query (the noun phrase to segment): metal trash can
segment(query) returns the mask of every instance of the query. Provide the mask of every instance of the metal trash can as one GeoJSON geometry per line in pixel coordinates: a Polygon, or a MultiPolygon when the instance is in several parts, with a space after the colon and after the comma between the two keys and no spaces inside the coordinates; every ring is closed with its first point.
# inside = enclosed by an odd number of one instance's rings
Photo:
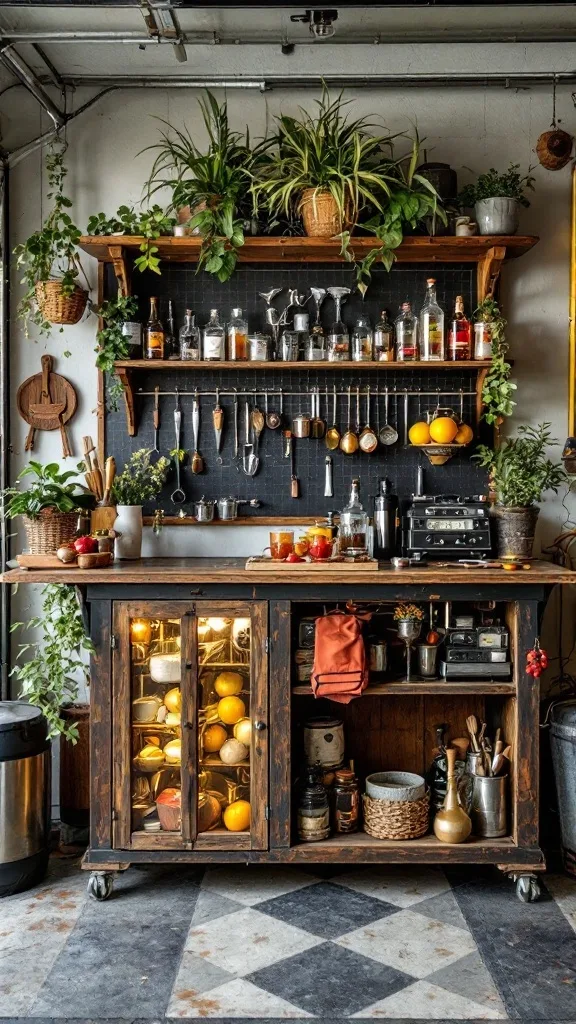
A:
{"type": "Polygon", "coordinates": [[[49,850],[51,790],[51,746],[46,719],[38,709],[22,701],[0,702],[0,898],[26,890],[41,881],[46,872],[49,850]]]}
{"type": "Polygon", "coordinates": [[[555,777],[562,838],[564,866],[567,873],[576,878],[576,700],[570,700],[555,705],[552,709],[550,719],[551,748],[555,777]]]}

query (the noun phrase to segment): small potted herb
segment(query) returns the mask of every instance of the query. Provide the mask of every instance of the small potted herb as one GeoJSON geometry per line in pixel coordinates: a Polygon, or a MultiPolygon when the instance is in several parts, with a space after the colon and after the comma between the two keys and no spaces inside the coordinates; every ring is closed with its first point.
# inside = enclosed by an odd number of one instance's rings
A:
{"type": "Polygon", "coordinates": [[[459,193],[458,202],[461,207],[474,207],[476,217],[481,235],[513,235],[517,232],[519,223],[519,206],[529,207],[526,191],[534,189],[535,178],[531,176],[531,166],[525,175],[520,174],[520,165],[511,163],[507,171],[501,173],[493,168],[479,176],[475,184],[469,184],[459,193]]]}
{"type": "Polygon", "coordinates": [[[530,558],[532,554],[536,525],[540,509],[537,502],[541,501],[545,491],[551,490],[556,494],[565,477],[563,466],[548,457],[546,449],[559,443],[551,437],[550,423],[544,422],[535,427],[519,426],[517,437],[505,439],[501,446],[495,449],[480,445],[475,457],[481,467],[489,470],[491,490],[495,493],[497,501],[492,510],[496,532],[498,557],[511,556],[530,558]]]}
{"type": "Polygon", "coordinates": [[[108,218],[101,212],[90,217],[87,226],[87,232],[91,235],[122,235],[143,236],[145,240],[140,245],[141,255],[135,259],[134,265],[140,271],[150,270],[160,275],[160,260],[157,255],[158,247],[153,245],[153,241],[164,235],[171,235],[173,226],[175,222],[173,217],[168,216],[160,206],[156,205],[147,210],[136,212],[133,207],[124,205],[118,208],[115,216],[108,218]]]}
{"type": "Polygon", "coordinates": [[[32,460],[22,471],[16,479],[17,484],[25,478],[33,477],[26,491],[14,486],[3,491],[4,513],[7,518],[22,517],[26,533],[28,550],[32,554],[53,554],[74,536],[76,531],[78,508],[89,508],[93,500],[76,478],[84,464],[79,464],[76,471],[61,472],[58,463],[51,463],[44,466],[32,460]]]}
{"type": "Polygon", "coordinates": [[[140,449],[132,454],[121,473],[116,477],[113,487],[113,499],[117,507],[117,518],[114,524],[114,529],[118,535],[115,542],[115,557],[119,559],[136,559],[141,557],[142,537],[142,507],[144,503],[158,495],[165,482],[170,460],[161,456],[155,463],[151,462],[151,449],[140,449]]]}
{"type": "Polygon", "coordinates": [[[394,620],[397,625],[398,635],[404,639],[415,639],[420,633],[424,616],[424,612],[419,606],[412,603],[406,603],[402,602],[395,607],[394,612],[394,620]]]}

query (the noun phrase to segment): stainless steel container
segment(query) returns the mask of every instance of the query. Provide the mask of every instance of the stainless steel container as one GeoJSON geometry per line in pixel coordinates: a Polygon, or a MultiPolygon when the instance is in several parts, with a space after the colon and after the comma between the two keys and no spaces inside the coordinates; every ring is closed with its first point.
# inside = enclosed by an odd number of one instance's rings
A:
{"type": "Polygon", "coordinates": [[[0,897],[14,894],[25,890],[38,883],[45,876],[49,853],[51,755],[47,723],[40,710],[24,702],[8,701],[0,703],[0,897]]]}
{"type": "Polygon", "coordinates": [[[423,643],[417,645],[418,665],[418,671],[421,676],[427,678],[437,678],[438,644],[431,644],[423,643]]]}
{"type": "Polygon", "coordinates": [[[206,500],[203,495],[198,501],[194,503],[194,513],[195,517],[198,522],[211,522],[214,518],[215,506],[216,502],[213,500],[206,500]]]}
{"type": "Polygon", "coordinates": [[[552,708],[550,735],[552,757],[554,766],[563,851],[564,865],[567,872],[576,878],[576,701],[572,700],[557,704],[552,708]]]}
{"type": "Polygon", "coordinates": [[[292,434],[297,438],[308,438],[310,435],[310,418],[306,413],[299,412],[292,420],[292,434]]]}
{"type": "Polygon", "coordinates": [[[385,641],[370,641],[369,648],[369,667],[371,672],[376,673],[385,673],[388,667],[387,658],[387,645],[385,641]]]}
{"type": "Polygon", "coordinates": [[[259,499],[238,499],[233,497],[219,498],[216,503],[218,511],[219,518],[223,520],[232,520],[238,518],[238,510],[240,505],[247,504],[252,508],[258,508],[261,504],[259,499]]]}
{"type": "Polygon", "coordinates": [[[507,835],[507,804],[508,776],[484,777],[475,775],[473,778],[472,795],[470,814],[472,822],[472,830],[475,835],[486,838],[495,838],[507,835]]]}

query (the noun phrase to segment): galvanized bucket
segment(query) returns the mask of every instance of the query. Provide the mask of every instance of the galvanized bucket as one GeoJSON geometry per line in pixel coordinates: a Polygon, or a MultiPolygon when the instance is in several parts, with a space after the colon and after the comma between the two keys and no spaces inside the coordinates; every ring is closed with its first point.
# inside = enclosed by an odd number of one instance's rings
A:
{"type": "Polygon", "coordinates": [[[576,878],[576,701],[572,700],[556,704],[552,709],[550,719],[551,749],[555,775],[565,870],[576,878]]]}

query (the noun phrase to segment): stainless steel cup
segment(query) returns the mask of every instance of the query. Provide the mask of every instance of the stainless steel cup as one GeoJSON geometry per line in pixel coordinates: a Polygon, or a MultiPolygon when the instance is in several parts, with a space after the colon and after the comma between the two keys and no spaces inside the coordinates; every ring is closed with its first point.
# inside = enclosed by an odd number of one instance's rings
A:
{"type": "Polygon", "coordinates": [[[475,775],[473,779],[472,801],[470,814],[472,822],[472,830],[475,835],[487,838],[495,838],[507,835],[507,802],[508,776],[483,777],[475,775]]]}
{"type": "Polygon", "coordinates": [[[425,678],[437,678],[438,645],[432,644],[423,644],[417,645],[418,663],[418,673],[425,678]]]}
{"type": "Polygon", "coordinates": [[[383,641],[372,641],[369,646],[369,663],[370,671],[376,673],[385,673],[387,669],[387,644],[383,641]]]}

